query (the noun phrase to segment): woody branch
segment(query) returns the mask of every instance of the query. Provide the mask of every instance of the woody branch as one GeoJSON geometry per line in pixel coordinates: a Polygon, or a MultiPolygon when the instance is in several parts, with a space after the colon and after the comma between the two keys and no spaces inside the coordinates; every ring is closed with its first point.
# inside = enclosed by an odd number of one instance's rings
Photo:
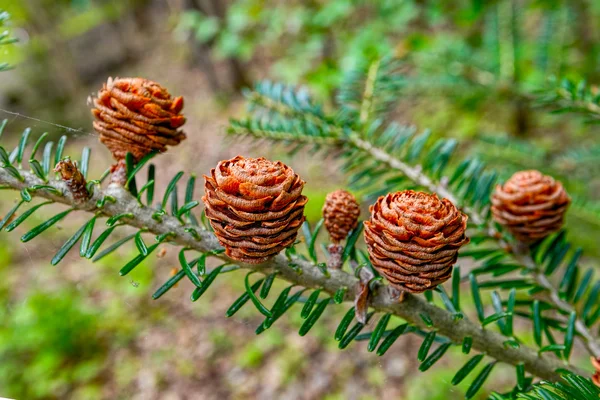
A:
{"type": "MultiPolygon", "coordinates": [[[[533,349],[523,345],[518,348],[506,347],[504,343],[510,338],[484,328],[468,319],[455,320],[451,313],[425,301],[420,297],[408,294],[403,302],[399,303],[388,287],[384,285],[371,298],[370,306],[376,311],[388,312],[399,317],[416,326],[427,328],[420,315],[428,315],[438,333],[445,336],[455,343],[460,343],[464,337],[470,336],[473,340],[473,348],[498,360],[513,365],[523,363],[526,371],[545,380],[558,381],[560,376],[556,371],[561,368],[566,368],[581,374],[575,367],[567,366],[556,357],[546,354],[539,354],[533,349]]],[[[199,230],[197,239],[185,229],[192,226],[183,225],[178,219],[166,215],[159,221],[152,218],[154,210],[140,205],[128,191],[117,185],[111,185],[105,190],[96,189],[91,198],[84,202],[77,202],[63,181],[52,181],[47,183],[64,194],[59,195],[47,190],[32,191],[33,195],[67,205],[75,209],[92,213],[100,213],[107,217],[129,213],[133,216],[123,220],[127,225],[138,228],[144,228],[157,235],[171,234],[171,241],[176,244],[194,249],[200,252],[211,252],[221,248],[214,234],[205,230],[199,230]],[[97,201],[106,196],[112,196],[116,202],[106,202],[102,208],[98,208],[97,201]]],[[[236,262],[223,255],[217,256],[238,266],[265,274],[277,272],[278,276],[291,283],[306,288],[319,288],[331,294],[342,288],[353,289],[359,283],[356,277],[341,270],[332,270],[329,277],[325,276],[317,266],[296,256],[292,260],[296,267],[290,266],[290,262],[285,255],[280,254],[261,264],[249,264],[236,262]]],[[[24,181],[16,179],[4,170],[0,168],[0,184],[18,190],[44,184],[40,179],[27,171],[19,170],[24,181]]],[[[345,302],[354,300],[353,291],[349,290],[345,296],[345,302]]]]}

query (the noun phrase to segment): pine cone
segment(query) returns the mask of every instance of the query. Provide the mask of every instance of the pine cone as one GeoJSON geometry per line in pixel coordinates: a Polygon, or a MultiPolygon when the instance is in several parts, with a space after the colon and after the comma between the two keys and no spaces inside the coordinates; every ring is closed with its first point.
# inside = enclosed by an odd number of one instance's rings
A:
{"type": "Polygon", "coordinates": [[[152,151],[165,152],[167,146],[177,145],[186,138],[185,133],[178,129],[185,123],[185,119],[180,113],[183,107],[183,97],[173,98],[168,91],[157,83],[141,78],[109,78],[93,101],[92,113],[96,119],[93,124],[94,128],[100,135],[100,141],[107,146],[116,160],[123,160],[129,151],[137,162],[152,151]]]}
{"type": "Polygon", "coordinates": [[[365,224],[365,239],[373,266],[397,289],[417,293],[432,289],[450,278],[452,267],[456,262],[459,248],[470,241],[465,235],[467,216],[463,214],[447,199],[439,200],[436,195],[409,190],[381,196],[375,204],[370,207],[371,217],[365,224]]]}
{"type": "Polygon", "coordinates": [[[79,170],[76,163],[67,158],[64,160],[59,162],[54,168],[54,172],[60,173],[62,179],[66,184],[76,202],[80,203],[89,199],[90,195],[87,189],[87,184],[83,175],[79,170]]]}
{"type": "Polygon", "coordinates": [[[326,196],[325,202],[322,210],[325,226],[330,235],[333,243],[338,243],[344,240],[348,235],[350,231],[356,228],[360,211],[360,207],[354,196],[345,190],[337,190],[330,193],[326,196]]]}
{"type": "Polygon", "coordinates": [[[560,182],[556,181],[551,177],[534,170],[516,172],[503,186],[498,185],[492,197],[492,212],[494,220],[504,227],[518,240],[524,243],[532,243],[557,231],[562,227],[565,213],[570,201],[569,197],[560,182]]]}
{"type": "Polygon", "coordinates": [[[211,170],[211,177],[205,176],[205,195],[202,199],[206,208],[206,213],[220,243],[226,250],[226,254],[233,259],[248,263],[261,263],[293,244],[296,238],[298,230],[304,220],[304,207],[308,200],[301,193],[305,182],[290,168],[281,162],[273,162],[262,158],[252,159],[239,156],[229,160],[219,162],[216,168],[211,170]]]}

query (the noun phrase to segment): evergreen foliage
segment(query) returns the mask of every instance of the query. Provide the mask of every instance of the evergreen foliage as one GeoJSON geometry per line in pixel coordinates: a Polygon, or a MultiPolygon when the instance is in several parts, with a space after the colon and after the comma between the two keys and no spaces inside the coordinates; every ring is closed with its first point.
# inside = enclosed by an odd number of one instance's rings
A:
{"type": "Polygon", "coordinates": [[[585,117],[588,123],[598,123],[600,119],[600,94],[597,87],[589,85],[584,79],[577,82],[565,78],[559,82],[555,79],[550,80],[547,87],[538,91],[538,100],[540,104],[550,107],[554,113],[578,113],[585,117]]]}
{"type": "Polygon", "coordinates": [[[533,385],[530,391],[523,393],[514,393],[500,394],[494,393],[490,398],[496,400],[509,399],[546,400],[566,400],[570,399],[579,400],[586,400],[597,399],[600,395],[600,389],[589,379],[569,373],[563,374],[562,381],[553,383],[551,382],[543,382],[533,385]]]}
{"type": "MultiPolygon", "coordinates": [[[[0,149],[0,187],[20,191],[18,202],[1,220],[0,228],[10,232],[46,204],[61,203],[70,206],[21,235],[23,243],[32,240],[75,212],[87,212],[91,216],[58,251],[50,263],[57,265],[78,243],[80,256],[97,261],[130,242],[138,254],[119,268],[120,275],[127,275],[163,243],[178,244],[180,269],[152,295],[157,300],[186,277],[194,286],[190,301],[197,301],[218,277],[241,268],[250,269],[245,279],[245,290],[226,312],[231,317],[242,307],[253,307],[265,318],[255,331],[260,335],[288,312],[299,312],[304,321],[298,332],[306,336],[329,309],[354,298],[354,287],[359,283],[371,289],[370,311],[363,322],[355,321],[359,306],[350,307],[333,334],[341,350],[362,341],[379,356],[383,356],[401,335],[411,333],[423,338],[417,355],[421,371],[428,371],[453,347],[468,355],[452,380],[453,385],[469,379],[466,397],[473,398],[490,377],[499,361],[515,366],[516,385],[510,396],[573,397],[596,392],[587,379],[567,374],[564,382],[531,387],[534,377],[559,381],[558,367],[579,374],[571,352],[577,342],[592,356],[600,357],[600,345],[595,335],[600,317],[600,281],[592,278],[594,269],[581,265],[581,251],[570,243],[564,230],[525,250],[490,219],[490,195],[500,176],[479,158],[461,158],[457,154],[458,140],[433,138],[430,131],[388,122],[388,111],[402,85],[401,64],[392,58],[377,58],[347,76],[339,91],[338,107],[332,111],[312,99],[307,90],[265,81],[245,92],[249,107],[249,117],[231,120],[230,133],[283,144],[293,153],[303,147],[332,154],[348,177],[348,186],[370,201],[383,194],[404,189],[417,189],[432,192],[451,200],[469,216],[471,245],[459,255],[477,260],[477,266],[469,271],[455,266],[452,280],[423,296],[409,295],[401,302],[392,298],[360,245],[361,225],[348,234],[342,256],[344,270],[328,270],[323,256],[328,252],[318,235],[321,225],[303,225],[304,245],[297,244],[271,260],[257,266],[237,263],[224,255],[203,215],[193,213],[199,204],[194,193],[195,175],[187,177],[185,199],[180,199],[177,188],[186,181],[183,171],[170,178],[158,176],[151,161],[153,153],[135,164],[132,156],[127,156],[127,189],[101,186],[108,173],[86,184],[90,199],[78,204],[64,183],[52,175],[51,166],[64,159],[65,136],[56,145],[26,129],[14,150],[0,149]],[[515,319],[525,320],[531,328],[531,333],[514,330],[515,319]],[[272,282],[280,278],[291,284],[279,293],[272,290],[272,282]],[[157,178],[169,182],[163,194],[154,193],[157,178]],[[114,233],[129,225],[136,230],[123,238],[114,233]],[[218,258],[220,266],[208,271],[208,258],[218,258]],[[474,308],[466,307],[466,298],[472,299],[474,308]],[[257,272],[267,276],[256,279],[257,272]],[[48,200],[37,204],[38,197],[48,200]]],[[[86,176],[91,152],[85,148],[78,158],[78,167],[86,176]]],[[[7,124],[0,124],[0,135],[7,124]]]]}
{"type": "MultiPolygon", "coordinates": [[[[10,16],[7,12],[0,9],[0,50],[3,46],[15,43],[17,40],[11,37],[10,32],[5,28],[10,18],[10,16]]],[[[8,63],[0,62],[0,72],[10,69],[12,67],[8,63]]]]}

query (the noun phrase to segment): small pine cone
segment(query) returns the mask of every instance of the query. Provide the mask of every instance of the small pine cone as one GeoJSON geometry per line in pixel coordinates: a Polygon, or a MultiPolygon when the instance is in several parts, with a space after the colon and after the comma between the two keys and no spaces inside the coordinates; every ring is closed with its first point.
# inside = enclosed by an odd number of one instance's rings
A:
{"type": "Polygon", "coordinates": [[[381,196],[370,208],[371,216],[365,223],[365,239],[373,266],[397,289],[417,293],[432,289],[450,278],[453,266],[457,259],[459,248],[470,241],[465,235],[467,216],[463,214],[447,199],[439,200],[436,195],[409,190],[381,196]]]}
{"type": "Polygon", "coordinates": [[[129,151],[137,162],[152,151],[164,152],[168,146],[176,145],[186,138],[185,133],[178,129],[185,123],[185,119],[180,113],[183,107],[183,97],[173,98],[166,89],[157,83],[143,78],[110,78],[93,100],[94,107],[91,111],[96,119],[93,124],[94,128],[100,135],[100,141],[107,146],[116,160],[123,160],[129,151]]]}
{"type": "Polygon", "coordinates": [[[65,182],[75,201],[79,203],[87,200],[91,197],[86,187],[87,183],[83,175],[79,170],[76,163],[67,158],[64,160],[59,162],[54,168],[54,172],[60,173],[61,179],[65,182]]]}
{"type": "Polygon", "coordinates": [[[498,185],[492,196],[492,212],[494,220],[504,227],[519,241],[525,243],[532,243],[549,235],[561,229],[564,221],[564,215],[570,202],[570,198],[560,182],[556,181],[551,177],[534,170],[516,172],[503,186],[498,185]]]}
{"type": "Polygon", "coordinates": [[[226,250],[226,254],[233,259],[244,262],[256,264],[261,263],[293,244],[296,238],[298,230],[304,220],[303,210],[308,199],[301,193],[305,182],[290,168],[281,162],[274,162],[261,158],[254,159],[238,156],[230,160],[219,162],[216,168],[211,170],[211,177],[205,176],[205,195],[202,199],[206,208],[206,213],[220,243],[226,250]]]}
{"type": "Polygon", "coordinates": [[[357,227],[358,219],[360,212],[360,207],[354,196],[345,190],[337,190],[327,195],[325,201],[322,211],[325,226],[330,235],[333,243],[339,243],[347,237],[350,231],[357,227]]]}

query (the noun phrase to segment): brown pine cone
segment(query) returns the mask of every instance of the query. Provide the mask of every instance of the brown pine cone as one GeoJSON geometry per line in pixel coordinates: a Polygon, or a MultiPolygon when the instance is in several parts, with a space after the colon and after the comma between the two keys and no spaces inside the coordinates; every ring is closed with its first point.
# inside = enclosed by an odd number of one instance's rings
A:
{"type": "Polygon", "coordinates": [[[83,175],[79,170],[76,163],[67,158],[55,165],[54,172],[60,173],[62,179],[66,184],[76,202],[80,203],[89,199],[90,195],[87,189],[87,184],[83,175]]]}
{"type": "Polygon", "coordinates": [[[465,235],[468,217],[460,212],[448,199],[440,199],[435,195],[409,190],[381,196],[370,208],[371,214],[370,220],[365,221],[365,239],[373,266],[397,289],[417,293],[432,289],[450,278],[453,266],[456,262],[459,248],[470,241],[465,235]]]}
{"type": "Polygon", "coordinates": [[[495,221],[506,228],[516,239],[524,243],[532,243],[549,235],[561,229],[564,221],[564,215],[570,202],[570,198],[560,182],[556,181],[551,177],[534,170],[516,172],[503,186],[498,185],[493,193],[491,210],[495,221]]]}
{"type": "Polygon", "coordinates": [[[330,235],[333,243],[338,243],[344,240],[348,235],[350,231],[356,228],[360,211],[360,207],[354,196],[345,190],[337,190],[327,195],[325,201],[322,211],[325,226],[330,235]]]}
{"type": "Polygon", "coordinates": [[[96,119],[93,124],[94,128],[100,135],[100,141],[107,146],[116,160],[123,160],[129,151],[137,162],[152,151],[164,152],[168,146],[176,145],[186,138],[185,133],[178,129],[185,123],[185,119],[180,113],[183,107],[183,97],[173,98],[166,89],[157,83],[143,78],[109,78],[93,101],[92,113],[96,119]]]}
{"type": "Polygon", "coordinates": [[[263,262],[294,243],[299,228],[304,220],[304,207],[308,200],[301,193],[305,182],[290,168],[281,162],[274,162],[261,158],[246,158],[238,156],[233,159],[219,162],[216,168],[211,170],[211,177],[205,176],[205,195],[202,199],[206,208],[206,213],[220,243],[226,250],[226,254],[233,259],[244,262],[257,264],[263,262]]]}

